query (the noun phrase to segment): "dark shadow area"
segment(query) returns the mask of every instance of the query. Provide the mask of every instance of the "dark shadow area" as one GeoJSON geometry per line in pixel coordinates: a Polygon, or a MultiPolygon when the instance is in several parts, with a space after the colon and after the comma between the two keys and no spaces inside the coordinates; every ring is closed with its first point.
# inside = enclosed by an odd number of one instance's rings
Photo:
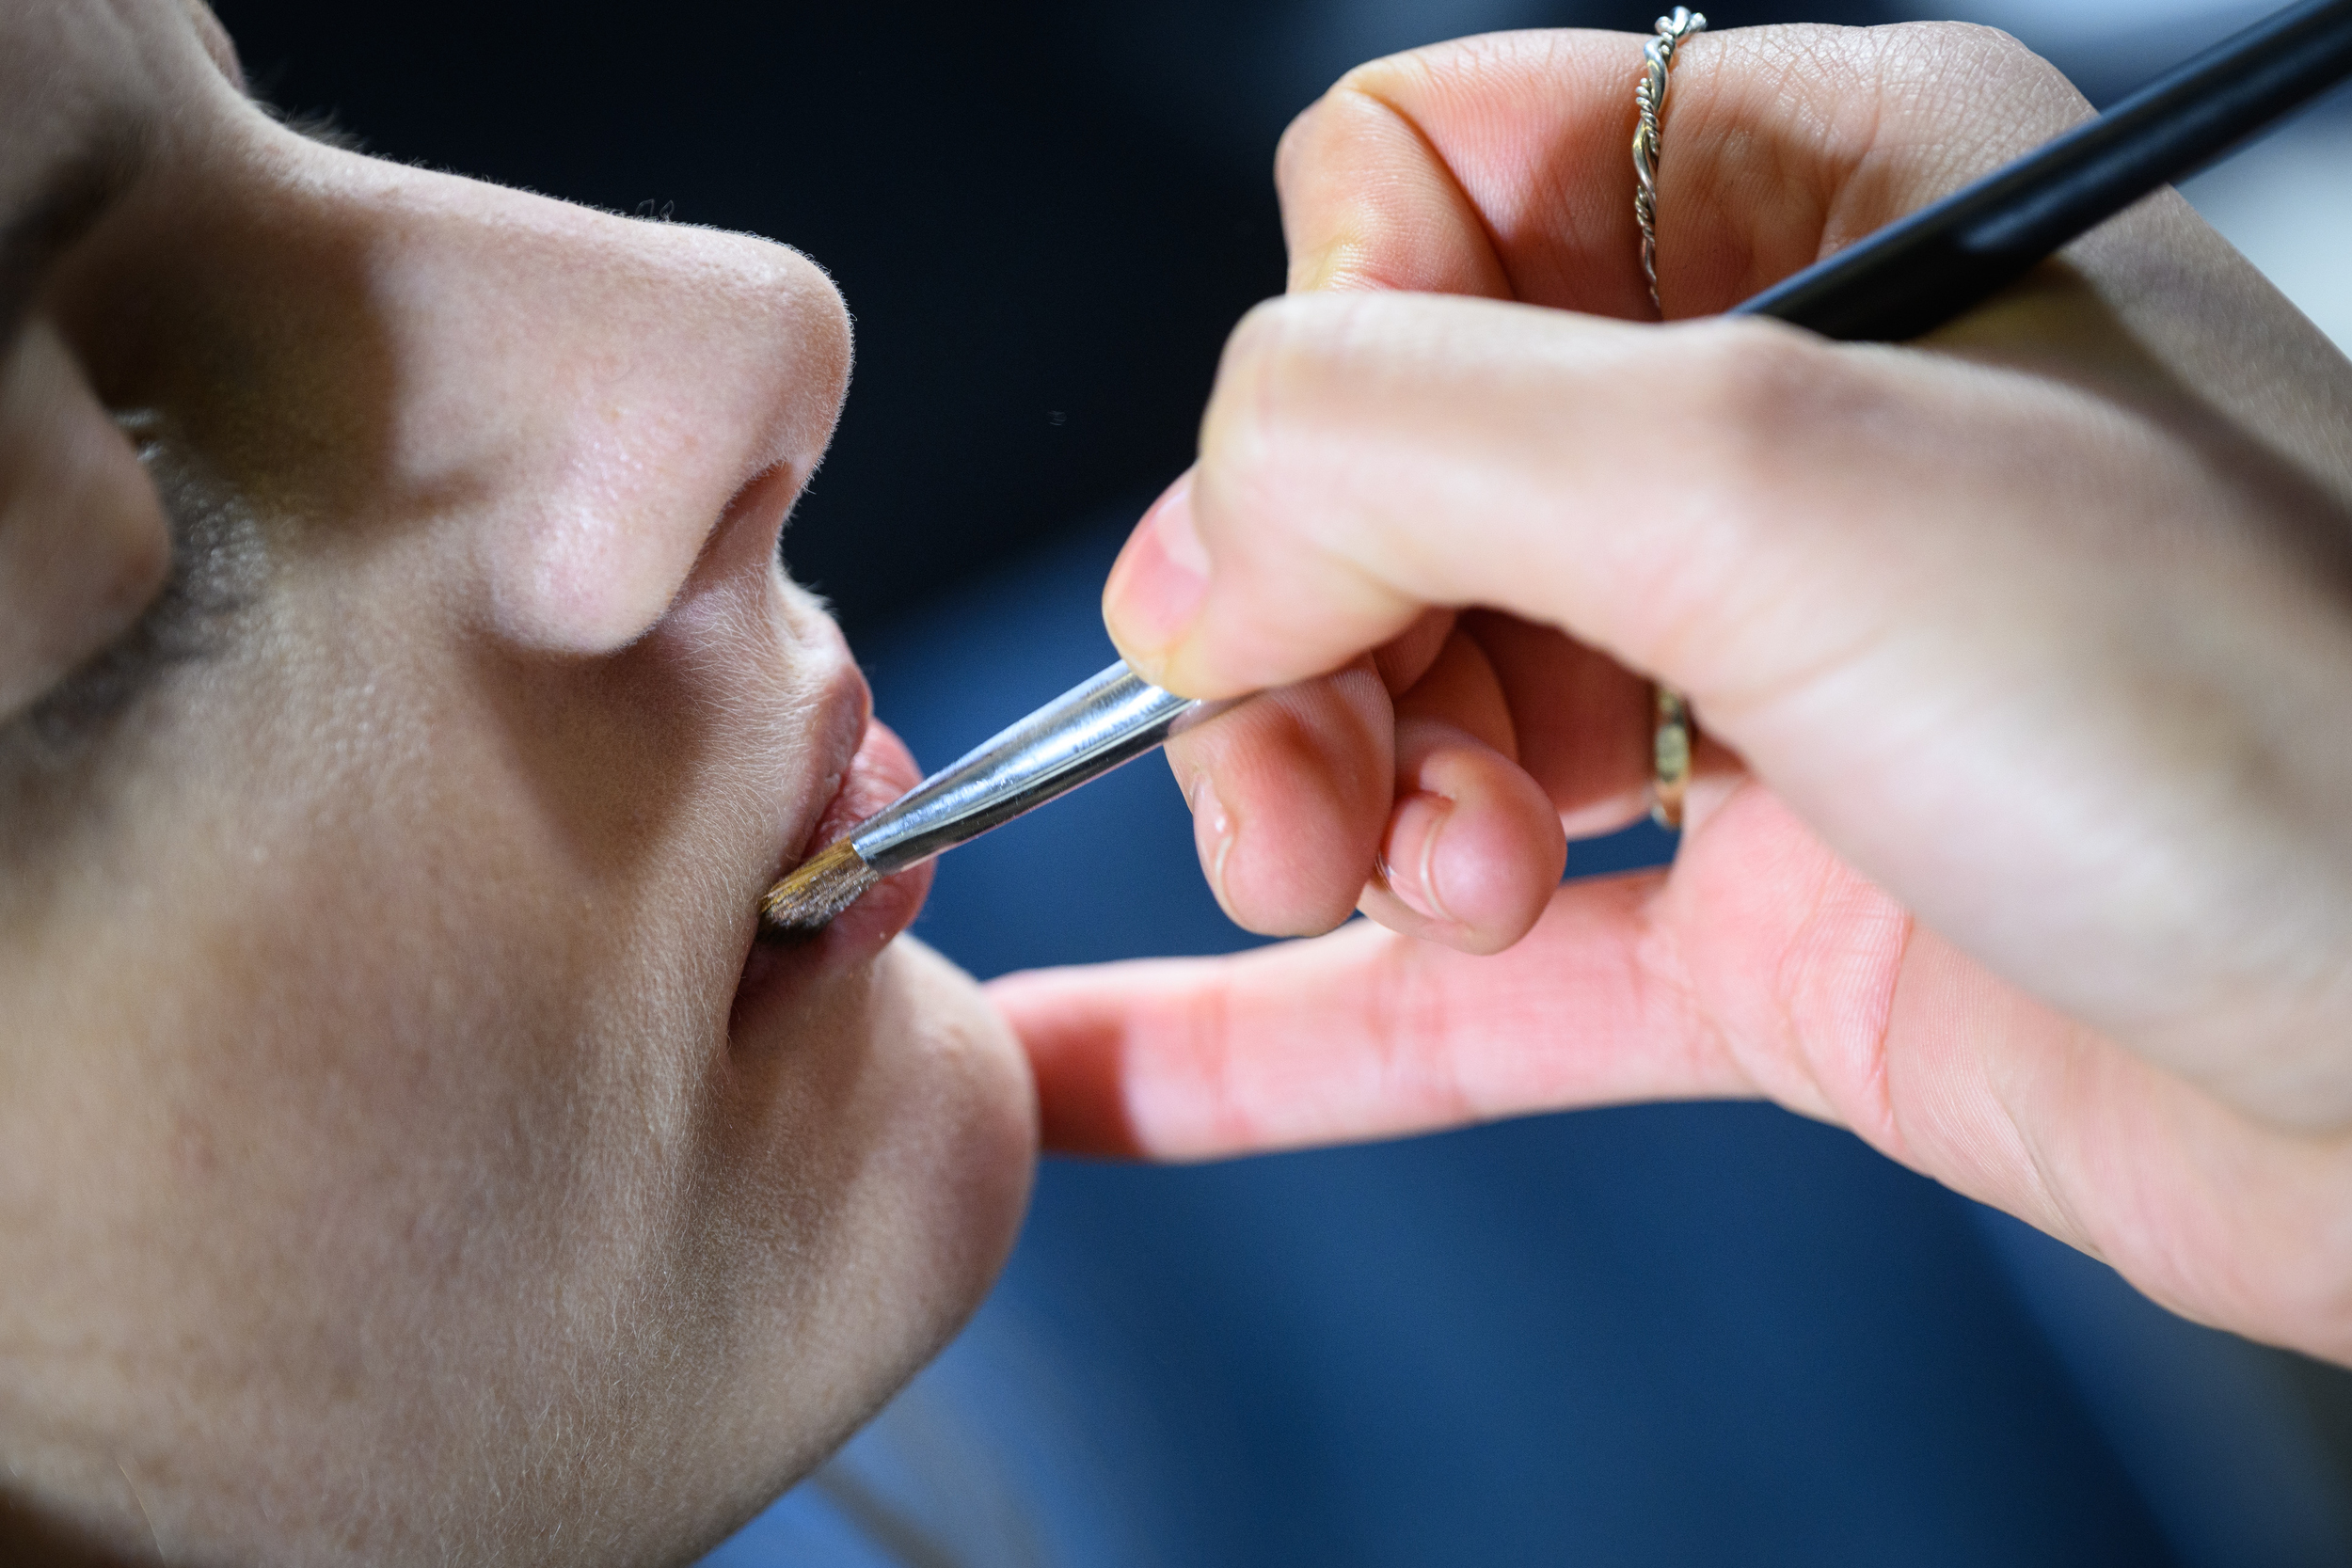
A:
{"type": "MultiPolygon", "coordinates": [[[[1655,5],[1494,0],[1218,0],[1189,7],[1053,1],[1019,8],[826,6],[693,0],[658,7],[428,1],[392,8],[221,0],[255,90],[292,112],[329,114],[372,150],[626,213],[757,232],[801,247],[832,272],[859,323],[856,379],[833,452],[797,514],[786,548],[796,574],[832,596],[851,631],[1118,501],[1145,497],[1189,462],[1197,421],[1225,334],[1249,304],[1282,288],[1283,254],[1269,170],[1279,129],[1349,65],[1391,50],[1496,27],[1566,24],[1647,29],[1655,5]]],[[[1875,12],[1847,0],[1804,8],[1771,0],[1735,20],[1869,21],[1875,12]]]]}
{"type": "Polygon", "coordinates": [[[55,1568],[129,1568],[142,1560],[160,1560],[160,1551],[154,1557],[120,1555],[96,1542],[88,1533],[73,1524],[35,1510],[23,1501],[0,1492],[0,1562],[55,1568]]]}

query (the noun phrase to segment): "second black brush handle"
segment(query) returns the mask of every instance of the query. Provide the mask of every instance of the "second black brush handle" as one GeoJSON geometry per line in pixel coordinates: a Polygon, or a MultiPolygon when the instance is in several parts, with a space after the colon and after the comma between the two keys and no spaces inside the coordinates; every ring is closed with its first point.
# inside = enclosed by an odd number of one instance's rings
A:
{"type": "Polygon", "coordinates": [[[1730,313],[1768,315],[1842,341],[1903,341],[1944,325],[2012,283],[2062,245],[2155,189],[2174,181],[2352,73],[2352,0],[2305,0],[2243,30],[2123,100],[2109,111],[1979,182],[1864,239],[1740,304],[1730,313]]]}

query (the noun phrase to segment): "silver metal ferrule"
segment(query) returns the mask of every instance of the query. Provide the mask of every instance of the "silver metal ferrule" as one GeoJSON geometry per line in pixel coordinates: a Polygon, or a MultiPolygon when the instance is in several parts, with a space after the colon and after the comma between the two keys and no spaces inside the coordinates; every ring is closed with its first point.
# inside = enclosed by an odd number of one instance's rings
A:
{"type": "Polygon", "coordinates": [[[1122,661],[1113,665],[1004,731],[928,779],[857,828],[849,839],[859,856],[882,876],[895,873],[973,838],[1161,745],[1165,740],[1232,705],[1181,698],[1140,679],[1122,661]]]}

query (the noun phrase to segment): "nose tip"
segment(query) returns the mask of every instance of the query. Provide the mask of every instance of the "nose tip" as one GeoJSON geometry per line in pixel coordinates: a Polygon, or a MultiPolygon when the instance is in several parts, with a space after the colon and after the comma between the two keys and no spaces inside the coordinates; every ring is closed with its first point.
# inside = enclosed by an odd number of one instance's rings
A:
{"type": "Polygon", "coordinates": [[[771,448],[750,458],[753,472],[786,465],[805,473],[814,468],[830,440],[847,389],[852,358],[852,328],[845,301],[828,275],[806,255],[789,246],[755,236],[706,230],[687,230],[690,253],[680,259],[680,285],[699,297],[677,325],[682,340],[707,336],[747,389],[764,379],[773,403],[766,417],[771,448]]]}
{"type": "MultiPolygon", "coordinates": [[[[410,389],[393,466],[437,493],[453,494],[453,480],[496,504],[472,511],[488,534],[472,542],[488,594],[487,617],[501,637],[536,648],[580,654],[604,653],[633,641],[660,618],[735,499],[763,475],[783,498],[767,523],[772,530],[828,445],[850,369],[848,312],[828,277],[799,251],[755,237],[601,214],[443,176],[397,169],[393,222],[379,217],[379,276],[401,376],[410,389]]],[[[380,192],[358,192],[379,215],[389,208],[380,192]]]]}
{"type": "Polygon", "coordinates": [[[572,652],[600,652],[628,642],[652,625],[687,578],[711,531],[755,479],[765,500],[736,561],[771,560],[782,520],[828,446],[850,374],[850,341],[848,311],[829,278],[799,251],[748,236],[617,219],[599,237],[612,249],[596,272],[596,303],[569,319],[580,378],[552,411],[571,423],[553,448],[563,455],[557,484],[512,541],[523,554],[503,582],[520,594],[501,606],[510,633],[572,652]]]}

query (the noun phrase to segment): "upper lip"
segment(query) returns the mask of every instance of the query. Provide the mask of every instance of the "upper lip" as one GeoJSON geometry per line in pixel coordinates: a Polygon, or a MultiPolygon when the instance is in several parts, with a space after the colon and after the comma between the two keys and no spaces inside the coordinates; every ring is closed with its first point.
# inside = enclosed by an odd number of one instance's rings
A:
{"type": "Polygon", "coordinates": [[[812,710],[813,761],[822,764],[823,771],[813,772],[797,803],[783,842],[775,874],[782,875],[819,846],[816,841],[852,776],[853,764],[866,736],[871,715],[870,691],[856,666],[844,658],[835,673],[827,677],[825,690],[812,710]]]}
{"type": "MultiPolygon", "coordinates": [[[[780,788],[770,798],[771,877],[797,863],[850,777],[871,714],[871,693],[833,621],[812,603],[801,601],[786,587],[787,603],[769,601],[779,646],[764,644],[763,658],[803,663],[814,673],[778,691],[756,684],[789,707],[799,762],[781,768],[780,788]]],[[[699,587],[742,586],[747,573],[767,580],[775,570],[776,543],[803,476],[779,464],[756,475],[731,499],[707,540],[680,598],[692,598],[699,587]]]]}

